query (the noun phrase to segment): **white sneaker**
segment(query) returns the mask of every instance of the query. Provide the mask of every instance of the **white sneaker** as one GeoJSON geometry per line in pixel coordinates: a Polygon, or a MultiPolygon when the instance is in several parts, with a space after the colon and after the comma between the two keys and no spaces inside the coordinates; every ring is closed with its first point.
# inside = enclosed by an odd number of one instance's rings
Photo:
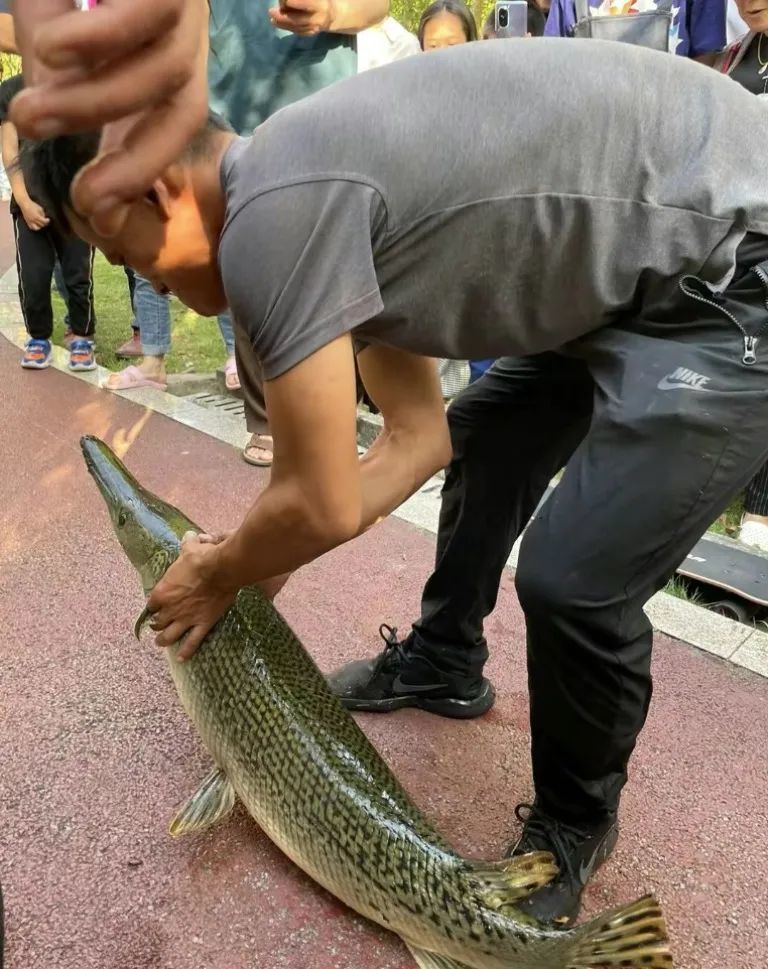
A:
{"type": "Polygon", "coordinates": [[[768,525],[752,520],[743,522],[739,533],[738,540],[743,544],[757,548],[762,551],[768,552],[768,525]]]}

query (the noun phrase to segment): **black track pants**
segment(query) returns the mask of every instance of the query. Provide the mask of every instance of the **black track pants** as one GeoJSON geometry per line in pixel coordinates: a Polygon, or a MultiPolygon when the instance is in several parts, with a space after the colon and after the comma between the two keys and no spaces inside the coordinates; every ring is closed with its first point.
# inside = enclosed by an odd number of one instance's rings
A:
{"type": "Polygon", "coordinates": [[[12,207],[16,247],[20,302],[26,328],[33,339],[50,339],[53,329],[53,316],[51,298],[51,286],[56,258],[60,261],[67,298],[69,323],[76,336],[93,338],[95,326],[92,271],[93,249],[75,236],[66,237],[52,225],[37,231],[30,230],[22,215],[12,207]]]}
{"type": "Polygon", "coordinates": [[[414,626],[414,647],[452,674],[479,677],[487,652],[481,624],[495,604],[501,572],[513,543],[527,523],[554,472],[566,465],[564,477],[524,535],[515,583],[526,618],[534,781],[540,805],[565,821],[599,820],[617,808],[629,759],[650,705],[652,629],[642,607],[665,582],[708,526],[768,458],[768,286],[750,266],[768,255],[768,239],[761,254],[749,256],[719,303],[695,278],[674,286],[669,304],[599,330],[558,353],[500,361],[457,399],[449,411],[454,454],[444,489],[435,570],[424,590],[421,619],[414,626]],[[754,349],[750,339],[764,327],[767,335],[754,349]]]}

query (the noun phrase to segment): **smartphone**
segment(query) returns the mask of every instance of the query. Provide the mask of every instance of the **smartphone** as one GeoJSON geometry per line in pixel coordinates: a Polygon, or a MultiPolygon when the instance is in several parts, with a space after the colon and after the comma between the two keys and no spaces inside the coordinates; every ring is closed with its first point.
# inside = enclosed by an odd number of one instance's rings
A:
{"type": "Polygon", "coordinates": [[[499,0],[495,4],[495,38],[526,37],[528,32],[527,26],[528,6],[526,0],[499,0]]]}

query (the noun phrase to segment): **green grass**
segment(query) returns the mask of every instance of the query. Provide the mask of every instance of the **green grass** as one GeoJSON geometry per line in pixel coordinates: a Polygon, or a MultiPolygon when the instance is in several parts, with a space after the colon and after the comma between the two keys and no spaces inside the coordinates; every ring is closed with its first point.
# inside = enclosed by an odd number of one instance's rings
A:
{"type": "MultiPolygon", "coordinates": [[[[132,316],[126,275],[122,268],[110,265],[102,255],[97,253],[94,265],[94,287],[96,314],[96,356],[98,363],[112,370],[122,369],[130,362],[115,357],[114,351],[130,337],[132,316]]],[[[212,372],[224,363],[227,357],[216,319],[200,317],[173,298],[171,304],[172,328],[172,348],[165,361],[168,373],[201,372],[212,372]]],[[[61,345],[64,332],[65,305],[55,291],[53,297],[56,322],[53,336],[54,342],[61,345]]]]}
{"type": "Polygon", "coordinates": [[[692,591],[684,579],[676,575],[668,582],[663,591],[677,598],[694,603],[699,603],[701,599],[701,593],[697,590],[692,591]]]}

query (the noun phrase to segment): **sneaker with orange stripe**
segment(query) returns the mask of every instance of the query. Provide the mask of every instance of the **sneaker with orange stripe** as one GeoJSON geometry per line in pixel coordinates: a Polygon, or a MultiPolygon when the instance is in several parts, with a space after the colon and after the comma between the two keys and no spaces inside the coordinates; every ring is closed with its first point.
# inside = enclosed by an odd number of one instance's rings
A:
{"type": "Polygon", "coordinates": [[[50,366],[52,349],[50,340],[42,339],[29,339],[25,345],[21,365],[24,369],[44,369],[50,366]]]}
{"type": "Polygon", "coordinates": [[[75,337],[70,344],[70,350],[69,369],[75,371],[90,371],[96,368],[93,343],[89,339],[75,337]]]}

